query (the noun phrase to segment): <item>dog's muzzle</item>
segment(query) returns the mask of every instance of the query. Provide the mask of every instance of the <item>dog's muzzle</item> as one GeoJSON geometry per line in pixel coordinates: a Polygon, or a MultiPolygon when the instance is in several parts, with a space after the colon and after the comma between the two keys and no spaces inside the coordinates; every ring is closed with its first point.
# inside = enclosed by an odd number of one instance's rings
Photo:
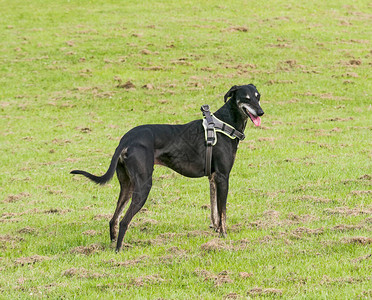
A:
{"type": "Polygon", "coordinates": [[[264,113],[262,109],[261,108],[257,111],[248,105],[249,104],[242,103],[240,106],[243,111],[251,120],[254,124],[256,126],[260,126],[261,122],[261,120],[259,116],[262,116],[264,113]]]}

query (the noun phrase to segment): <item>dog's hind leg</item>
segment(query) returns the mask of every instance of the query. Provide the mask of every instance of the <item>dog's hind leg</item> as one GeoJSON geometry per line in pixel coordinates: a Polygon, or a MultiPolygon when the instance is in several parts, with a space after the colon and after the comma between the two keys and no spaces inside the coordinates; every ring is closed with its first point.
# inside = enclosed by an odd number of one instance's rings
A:
{"type": "Polygon", "coordinates": [[[216,231],[217,231],[219,224],[219,219],[217,205],[217,190],[216,183],[214,178],[214,174],[213,173],[210,177],[209,175],[210,191],[210,201],[211,217],[211,221],[210,228],[212,228],[216,231]]]}
{"type": "Polygon", "coordinates": [[[119,226],[119,233],[117,243],[116,252],[119,252],[122,246],[123,239],[126,232],[128,228],[128,226],[132,219],[139,211],[142,208],[146,201],[152,185],[152,179],[150,176],[144,183],[137,185],[135,184],[131,203],[121,222],[119,226]]]}
{"type": "Polygon", "coordinates": [[[132,200],[129,207],[119,225],[119,232],[116,249],[116,252],[119,252],[122,246],[124,236],[132,219],[139,211],[142,208],[146,201],[152,186],[152,176],[154,164],[154,151],[150,147],[146,148],[142,148],[132,149],[131,153],[128,153],[128,156],[125,160],[126,166],[133,188],[132,200]]]}
{"type": "Polygon", "coordinates": [[[118,221],[120,216],[122,212],[132,195],[133,191],[133,186],[127,173],[124,166],[120,163],[119,163],[116,170],[118,179],[120,183],[120,188],[121,188],[117,204],[116,209],[112,218],[109,223],[110,227],[110,236],[111,242],[116,241],[118,225],[118,221]]]}

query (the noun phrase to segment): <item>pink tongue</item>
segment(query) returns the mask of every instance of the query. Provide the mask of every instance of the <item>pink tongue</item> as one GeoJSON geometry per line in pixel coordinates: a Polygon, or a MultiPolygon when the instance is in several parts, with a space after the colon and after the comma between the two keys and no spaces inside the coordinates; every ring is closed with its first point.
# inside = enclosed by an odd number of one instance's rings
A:
{"type": "Polygon", "coordinates": [[[255,125],[256,126],[260,126],[261,122],[261,121],[260,117],[252,115],[250,112],[249,114],[252,121],[255,125]]]}

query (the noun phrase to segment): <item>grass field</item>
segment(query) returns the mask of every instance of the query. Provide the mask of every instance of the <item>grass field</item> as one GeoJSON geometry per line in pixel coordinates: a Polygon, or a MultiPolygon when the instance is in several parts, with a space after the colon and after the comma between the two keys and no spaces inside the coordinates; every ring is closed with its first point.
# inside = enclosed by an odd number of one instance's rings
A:
{"type": "Polygon", "coordinates": [[[0,0],[0,299],[52,298],[79,299],[230,299],[251,298],[320,299],[372,299],[372,207],[371,194],[372,172],[372,82],[371,78],[372,50],[371,38],[372,7],[370,1],[230,1],[61,1],[35,1],[0,0]],[[98,175],[104,173],[121,136],[134,126],[146,123],[182,124],[201,117],[200,106],[207,103],[216,111],[223,103],[223,96],[232,85],[254,83],[262,95],[261,104],[265,112],[260,129],[249,124],[245,132],[247,138],[240,145],[231,175],[227,212],[228,238],[221,239],[209,229],[209,185],[207,179],[188,179],[162,167],[155,167],[153,187],[145,207],[134,219],[125,238],[125,249],[116,255],[109,241],[108,221],[114,212],[119,190],[117,178],[104,187],[96,186],[85,178],[69,175],[71,169],[83,169],[98,175]]]}

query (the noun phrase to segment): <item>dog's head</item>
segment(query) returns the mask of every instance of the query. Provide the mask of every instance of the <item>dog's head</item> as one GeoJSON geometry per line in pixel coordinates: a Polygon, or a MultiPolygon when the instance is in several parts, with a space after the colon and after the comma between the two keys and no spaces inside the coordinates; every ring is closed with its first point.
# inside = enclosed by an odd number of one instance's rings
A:
{"type": "Polygon", "coordinates": [[[240,112],[244,118],[250,118],[255,125],[256,126],[260,126],[261,121],[260,118],[264,113],[264,112],[260,106],[260,95],[256,87],[252,84],[247,84],[249,85],[233,86],[224,96],[225,103],[229,97],[235,100],[237,105],[240,112]]]}

